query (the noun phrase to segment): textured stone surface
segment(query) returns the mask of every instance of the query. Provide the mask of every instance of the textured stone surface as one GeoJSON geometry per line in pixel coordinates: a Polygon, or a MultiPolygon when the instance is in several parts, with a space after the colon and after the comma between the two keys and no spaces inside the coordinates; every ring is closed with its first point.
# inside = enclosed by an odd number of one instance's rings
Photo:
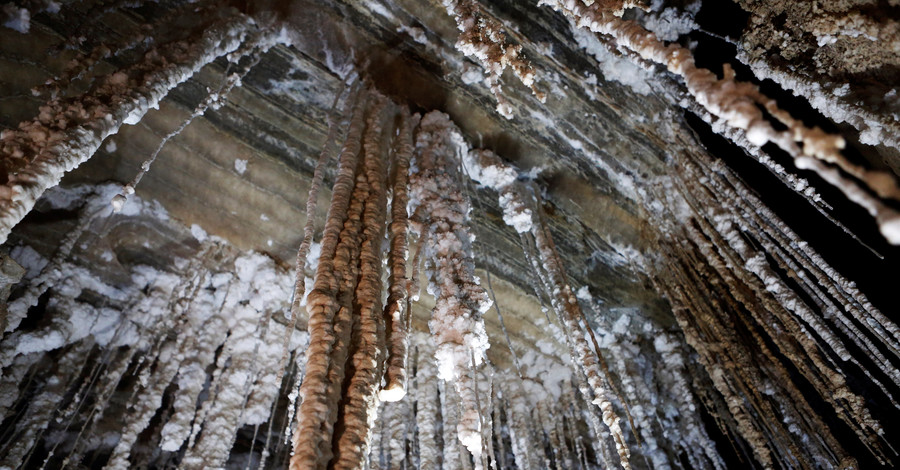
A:
{"type": "MultiPolygon", "coordinates": [[[[661,195],[675,155],[706,155],[709,140],[694,133],[678,103],[686,96],[679,82],[660,67],[646,64],[648,94],[604,77],[597,59],[580,47],[566,19],[549,9],[518,0],[486,2],[485,8],[501,22],[538,72],[537,87],[549,95],[543,104],[509,73],[503,77],[504,96],[513,104],[514,118],[508,121],[495,111],[496,101],[484,84],[470,79],[481,74],[480,67],[454,49],[458,30],[438,1],[325,2],[248,2],[240,7],[251,14],[273,8],[292,25],[286,33],[293,45],[278,45],[266,52],[219,109],[209,110],[167,143],[136,191],[141,199],[159,202],[173,219],[171,223],[150,217],[112,217],[78,242],[71,258],[114,286],[131,283],[129,268],[144,264],[175,272],[178,260],[195,258],[202,246],[189,230],[193,224],[226,241],[237,252],[253,250],[271,255],[285,271],[291,269],[306,220],[305,203],[316,159],[326,137],[328,116],[335,95],[345,87],[342,75],[354,70],[380,91],[418,113],[436,109],[449,113],[472,146],[488,148],[532,178],[543,192],[546,219],[575,291],[585,286],[599,303],[586,308],[591,324],[605,328],[622,317],[635,338],[646,338],[648,325],[680,335],[670,307],[631,256],[634,252],[655,260],[660,246],[675,247],[684,240],[670,239],[651,223],[641,191],[661,195]]],[[[861,79],[844,100],[897,125],[896,101],[879,99],[897,88],[897,53],[861,38],[842,38],[820,51],[810,35],[812,12],[784,7],[791,2],[741,1],[754,19],[739,43],[751,59],[834,88],[861,79]],[[783,47],[776,37],[785,30],[795,38],[783,47]],[[776,11],[786,22],[762,20],[776,11]]],[[[29,91],[60,72],[74,53],[63,44],[88,50],[97,44],[121,40],[141,24],[163,15],[170,4],[154,4],[102,14],[100,5],[66,4],[65,16],[37,15],[27,36],[0,27],[0,128],[10,128],[35,116],[42,101],[29,91]]],[[[488,271],[514,349],[520,356],[533,351],[554,367],[568,368],[567,346],[554,336],[531,286],[531,268],[524,257],[519,236],[504,223],[495,192],[465,182],[473,202],[474,253],[483,285],[488,271]]],[[[130,181],[164,136],[180,125],[209,91],[219,89],[232,65],[220,58],[175,90],[142,120],[109,138],[93,158],[63,179],[62,186],[130,181]]],[[[76,211],[51,210],[40,204],[13,232],[5,249],[27,243],[48,259],[76,224],[76,211]]],[[[512,360],[494,308],[484,316],[491,343],[487,356],[496,368],[512,373],[512,360]]],[[[859,129],[841,124],[856,155],[898,169],[896,147],[860,145],[859,129]]],[[[691,387],[717,405],[716,416],[729,413],[693,356],[686,369],[694,372],[691,387]]],[[[422,298],[413,307],[413,328],[425,332],[433,301],[423,290],[422,298]]],[[[203,23],[188,14],[165,23],[154,35],[178,38],[181,28],[203,23]]],[[[316,216],[321,227],[330,200],[335,168],[327,170],[316,216]]],[[[862,265],[889,266],[896,249],[879,261],[856,245],[862,265]]],[[[100,64],[93,73],[101,75],[135,58],[127,54],[100,64]]],[[[811,240],[827,256],[849,242],[841,240],[811,240]]],[[[893,315],[889,292],[873,295],[885,312],[893,315]]],[[[747,157],[736,147],[727,147],[723,159],[747,157]]],[[[896,12],[896,6],[862,2],[866,7],[896,12]]],[[[653,351],[647,342],[628,346],[639,352],[653,351]]],[[[85,299],[98,305],[108,301],[86,294],[85,299]]],[[[72,92],[85,88],[85,81],[74,82],[72,92]]],[[[826,117],[814,115],[815,122],[830,122],[826,117]]]]}

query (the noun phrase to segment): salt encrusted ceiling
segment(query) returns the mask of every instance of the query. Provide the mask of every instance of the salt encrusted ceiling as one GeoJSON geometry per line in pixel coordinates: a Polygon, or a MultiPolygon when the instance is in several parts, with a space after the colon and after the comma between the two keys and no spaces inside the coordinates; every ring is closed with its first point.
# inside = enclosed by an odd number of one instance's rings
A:
{"type": "MultiPolygon", "coordinates": [[[[898,435],[897,310],[889,269],[900,260],[900,252],[881,236],[895,234],[896,195],[864,189],[856,199],[877,202],[880,224],[811,171],[798,171],[789,152],[714,118],[716,101],[698,93],[682,68],[654,63],[638,39],[581,29],[563,11],[516,0],[477,3],[371,0],[364,2],[249,2],[228,6],[207,2],[25,2],[2,5],[0,36],[0,124],[9,131],[35,118],[53,93],[39,86],[95,54],[97,65],[56,93],[76,98],[123,68],[131,88],[151,87],[151,69],[126,69],[171,42],[178,51],[244,14],[256,19],[245,45],[260,35],[265,46],[215,59],[165,94],[159,106],[104,140],[92,158],[73,170],[12,231],[4,246],[2,294],[9,287],[12,325],[0,344],[3,466],[91,467],[284,465],[306,338],[298,333],[282,355],[295,259],[303,236],[310,185],[321,149],[336,154],[348,135],[354,93],[379,94],[414,113],[445,112],[470,149],[491,149],[538,197],[533,223],[548,227],[572,291],[571,306],[553,282],[553,256],[540,250],[542,235],[508,226],[498,196],[505,187],[471,172],[487,162],[463,164],[459,187],[445,190],[470,198],[473,266],[498,308],[485,313],[490,367],[472,372],[495,436],[458,446],[452,419],[467,422],[465,390],[436,382],[428,324],[435,302],[423,287],[434,269],[423,269],[420,298],[412,305],[411,390],[404,401],[380,407],[368,465],[457,468],[489,461],[506,468],[622,466],[715,468],[743,466],[822,467],[883,464],[897,460],[889,445],[898,435]],[[476,6],[522,48],[544,101],[508,70],[493,94],[478,61],[457,51],[459,32],[452,10],[476,6]],[[579,382],[579,351],[565,311],[581,309],[612,374],[579,382]],[[108,203],[166,141],[122,212],[110,215],[108,203]],[[212,94],[222,99],[177,131],[212,94]],[[579,404],[609,384],[612,399],[579,404]],[[224,392],[230,380],[243,388],[236,402],[224,392]]],[[[843,156],[869,170],[900,169],[898,9],[896,2],[654,1],[647,12],[629,9],[624,16],[693,51],[697,65],[727,77],[722,64],[731,63],[739,79],[761,83],[762,92],[806,124],[846,138],[843,156]]],[[[336,158],[325,170],[316,218],[323,227],[338,169],[336,158]]],[[[546,2],[584,19],[581,2],[546,2]]],[[[4,152],[25,139],[54,139],[8,133],[4,152]]],[[[615,7],[609,0],[589,7],[588,14],[615,7]]]]}

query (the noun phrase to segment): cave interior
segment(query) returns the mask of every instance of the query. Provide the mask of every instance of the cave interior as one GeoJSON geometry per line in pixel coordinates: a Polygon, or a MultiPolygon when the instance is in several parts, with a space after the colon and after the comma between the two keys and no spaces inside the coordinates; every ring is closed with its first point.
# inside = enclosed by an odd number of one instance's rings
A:
{"type": "Polygon", "coordinates": [[[900,232],[900,3],[896,0],[394,0],[244,1],[0,0],[0,455],[0,468],[582,469],[879,468],[900,463],[900,303],[897,299],[900,232]]]}

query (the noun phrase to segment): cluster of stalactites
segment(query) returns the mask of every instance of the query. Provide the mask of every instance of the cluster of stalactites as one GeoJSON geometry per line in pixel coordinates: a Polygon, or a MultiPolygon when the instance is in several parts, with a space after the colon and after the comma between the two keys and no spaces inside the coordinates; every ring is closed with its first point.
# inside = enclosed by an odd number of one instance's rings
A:
{"type": "Polygon", "coordinates": [[[864,373],[872,386],[897,406],[891,392],[900,386],[900,375],[891,364],[900,359],[898,327],[873,306],[853,284],[840,275],[753,194],[727,167],[702,155],[679,153],[677,157],[679,173],[666,195],[673,207],[689,207],[691,215],[680,228],[668,228],[684,235],[686,243],[664,243],[659,286],[673,304],[673,310],[689,344],[697,351],[713,384],[728,405],[728,426],[748,444],[757,460],[765,466],[779,461],[814,467],[843,465],[854,456],[831,432],[812,403],[820,401],[828,405],[878,459],[886,460],[880,437],[883,429],[845,375],[854,368],[864,373]],[[806,393],[790,371],[796,370],[814,390],[806,393]],[[819,440],[805,440],[804,435],[819,435],[819,440]]]}
{"type": "MultiPolygon", "coordinates": [[[[268,49],[279,38],[273,32],[259,27],[254,19],[229,9],[215,12],[215,19],[201,30],[190,31],[186,39],[158,44],[139,33],[135,33],[139,38],[121,45],[118,50],[102,44],[89,54],[79,56],[65,73],[34,92],[46,94],[48,99],[34,119],[21,122],[17,128],[0,132],[0,175],[0,242],[5,241],[12,227],[20,221],[46,189],[57,185],[65,173],[75,168],[92,156],[106,137],[116,133],[123,124],[136,124],[150,108],[154,108],[174,87],[188,79],[204,66],[220,57],[236,53],[228,58],[236,62],[243,55],[268,49]],[[73,96],[60,96],[70,81],[91,71],[103,57],[150,44],[141,60],[124,66],[95,80],[86,92],[73,96]]],[[[212,97],[203,110],[218,98],[212,97]]]]}
{"type": "MultiPolygon", "coordinates": [[[[522,235],[523,244],[538,278],[536,295],[549,300],[565,332],[565,339],[577,364],[576,377],[584,377],[582,393],[585,397],[593,397],[592,402],[598,406],[603,421],[609,430],[623,468],[630,468],[630,453],[618,416],[613,408],[611,382],[605,363],[595,340],[592,348],[585,337],[589,332],[593,340],[593,334],[567,280],[564,267],[544,222],[540,216],[540,209],[530,188],[517,180],[517,172],[491,152],[484,150],[469,151],[468,146],[460,149],[463,166],[473,180],[498,192],[504,221],[522,235]]],[[[458,134],[457,128],[442,115],[445,134],[458,134]]]]}
{"type": "Polygon", "coordinates": [[[419,234],[420,249],[424,256],[428,279],[428,292],[436,298],[429,325],[436,348],[435,352],[438,366],[438,376],[443,380],[452,383],[461,402],[456,435],[474,457],[476,468],[482,468],[482,455],[485,451],[481,430],[477,392],[472,370],[484,364],[489,343],[482,316],[490,308],[491,302],[476,276],[472,245],[474,238],[468,227],[470,202],[460,185],[458,152],[465,149],[466,145],[460,134],[450,132],[448,116],[438,112],[430,112],[423,117],[416,134],[416,149],[410,177],[410,220],[412,229],[419,234]]]}
{"type": "Polygon", "coordinates": [[[615,44],[649,62],[662,65],[683,79],[688,91],[703,108],[732,127],[746,132],[746,138],[752,146],[760,147],[770,141],[789,154],[798,168],[813,170],[823,179],[841,190],[847,198],[863,207],[875,218],[883,236],[892,244],[900,244],[900,214],[887,201],[900,201],[900,187],[895,176],[890,173],[870,170],[852,162],[840,153],[846,144],[842,136],[829,134],[817,127],[811,128],[779,107],[774,100],[762,94],[756,85],[735,80],[734,73],[728,64],[723,65],[723,78],[719,78],[711,71],[696,66],[693,55],[690,50],[676,43],[667,44],[636,22],[621,18],[621,9],[629,5],[619,1],[583,2],[576,0],[540,0],[539,4],[545,4],[564,14],[579,26],[611,37],[615,44]]]}
{"type": "MultiPolygon", "coordinates": [[[[278,394],[274,379],[278,349],[274,339],[285,335],[285,328],[272,318],[284,308],[291,281],[272,259],[256,253],[241,253],[217,241],[206,240],[192,257],[178,264],[176,272],[138,265],[129,270],[130,284],[114,286],[78,261],[109,241],[105,237],[113,231],[149,221],[154,206],[132,197],[127,216],[112,215],[108,200],[117,189],[112,185],[58,189],[47,203],[53,210],[71,210],[57,204],[82,204],[74,227],[51,259],[34,264],[41,256],[29,247],[15,247],[16,259],[35,270],[23,283],[23,290],[9,301],[10,330],[0,341],[0,417],[7,425],[0,440],[0,467],[15,468],[43,463],[52,468],[84,464],[99,455],[108,455],[104,469],[126,469],[138,462],[155,462],[178,455],[183,468],[223,467],[228,460],[239,429],[246,425],[258,427],[267,421],[278,394]],[[47,303],[46,322],[31,325],[20,321],[43,300],[47,303]]],[[[286,347],[293,356],[306,335],[297,333],[286,347]]]]}
{"type": "Polygon", "coordinates": [[[586,425],[587,403],[569,381],[562,384],[563,396],[543,395],[539,398],[527,394],[518,376],[481,368],[470,372],[478,393],[478,408],[484,451],[479,459],[467,451],[456,435],[464,410],[461,397],[450,382],[440,382],[437,377],[437,364],[434,357],[435,350],[424,334],[419,334],[411,350],[409,373],[409,392],[402,401],[379,403],[378,418],[374,424],[367,464],[369,469],[417,468],[432,469],[517,468],[528,470],[548,468],[594,469],[601,464],[594,438],[586,425]],[[499,377],[503,379],[501,384],[492,384],[499,377]]]}
{"type": "Polygon", "coordinates": [[[497,111],[509,120],[513,117],[512,107],[503,95],[500,81],[502,73],[507,67],[511,67],[515,75],[525,85],[531,88],[532,92],[542,103],[546,96],[535,87],[535,72],[531,64],[521,57],[522,46],[508,43],[505,32],[499,22],[483,12],[478,2],[471,0],[443,0],[444,7],[455,20],[460,33],[456,46],[458,50],[467,56],[476,58],[487,75],[486,81],[497,102],[497,111]]]}
{"type": "MultiPolygon", "coordinates": [[[[406,292],[408,285],[405,273],[407,225],[406,216],[406,179],[412,147],[411,142],[412,117],[378,93],[370,91],[354,96],[346,139],[340,151],[337,175],[321,242],[321,251],[313,285],[307,299],[310,346],[307,351],[307,366],[300,393],[302,399],[294,432],[291,468],[362,468],[367,451],[383,376],[387,376],[387,386],[380,395],[384,400],[396,400],[403,396],[406,354],[406,292]],[[389,269],[387,305],[382,304],[383,283],[382,274],[385,255],[389,269]],[[384,241],[388,225],[390,229],[389,251],[384,253],[384,241]],[[390,211],[388,201],[389,188],[393,193],[390,211]]],[[[298,273],[298,286],[295,292],[295,302],[304,292],[302,276],[298,273]]],[[[308,240],[304,240],[300,250],[308,249],[308,240]]],[[[318,191],[318,184],[314,184],[310,191],[318,191]]]]}

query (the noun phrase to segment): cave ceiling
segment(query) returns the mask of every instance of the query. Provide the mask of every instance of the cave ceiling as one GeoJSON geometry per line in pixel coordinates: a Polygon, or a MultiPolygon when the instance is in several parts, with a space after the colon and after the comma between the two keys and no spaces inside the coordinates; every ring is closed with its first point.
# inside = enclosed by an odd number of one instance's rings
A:
{"type": "MultiPolygon", "coordinates": [[[[109,136],[14,224],[3,247],[3,289],[11,304],[27,296],[33,279],[59,283],[3,337],[1,393],[34,367],[53,372],[107,352],[72,336],[46,351],[31,351],[18,342],[57,320],[34,309],[63,312],[72,305],[125,312],[153,294],[141,285],[144,266],[185,279],[234,275],[256,292],[240,302],[268,312],[289,310],[295,261],[310,215],[322,229],[339,179],[337,161],[317,167],[321,151],[335,155],[350,132],[350,109],[363,87],[420,117],[434,110],[446,113],[470,149],[488,149],[538,195],[536,209],[565,269],[562,278],[577,296],[596,349],[624,348],[609,358],[619,388],[616,409],[625,423],[623,400],[637,407],[643,445],[629,413],[627,430],[634,468],[794,467],[864,468],[898,461],[888,446],[865,448],[897,438],[898,390],[896,263],[900,260],[897,194],[866,187],[857,199],[819,173],[794,166],[803,159],[746,130],[727,127],[676,65],[656,63],[614,35],[591,33],[554,8],[516,0],[477,2],[480,14],[496,22],[535,72],[534,92],[508,68],[499,78],[500,96],[492,92],[481,63],[458,48],[460,32],[446,2],[406,0],[282,2],[14,2],[4,5],[0,35],[0,127],[10,132],[39,115],[47,101],[97,92],[97,84],[142,59],[157,44],[191,43],[233,15],[249,18],[272,39],[251,53],[218,54],[109,136]],[[688,426],[657,393],[676,386],[654,376],[671,351],[663,337],[679,343],[688,392],[696,397],[695,421],[705,426],[721,457],[695,460],[665,430],[643,403],[679,426],[688,426]],[[123,211],[110,214],[106,202],[138,174],[149,156],[157,155],[123,211]],[[112,50],[56,91],[40,88],[104,47],[112,50]],[[65,303],[66,270],[117,290],[115,295],[84,286],[65,303]],[[853,315],[835,335],[848,353],[815,326],[846,312],[853,315]],[[715,359],[729,341],[747,342],[746,357],[720,364],[715,359]],[[823,422],[833,431],[806,449],[808,437],[789,426],[800,415],[803,433],[823,422]],[[240,273],[248,258],[269,270],[265,289],[240,273]],[[307,213],[307,199],[317,169],[325,173],[315,213],[307,213]],[[800,384],[766,402],[777,376],[800,384]],[[720,377],[753,369],[726,392],[720,377]],[[772,416],[784,419],[783,434],[762,425],[772,416]],[[846,403],[829,401],[826,390],[853,395],[846,403]],[[774,312],[780,308],[802,317],[795,325],[774,312]],[[817,274],[825,295],[803,283],[817,274]],[[653,390],[636,392],[631,373],[653,390]],[[23,25],[19,7],[32,10],[23,25]],[[754,212],[754,205],[772,207],[772,212],[754,212]],[[768,222],[778,235],[763,236],[768,222]]],[[[698,67],[755,84],[803,125],[844,137],[843,156],[871,172],[844,179],[862,185],[876,172],[894,183],[900,164],[900,6],[891,1],[829,1],[821,2],[653,0],[645,10],[628,9],[623,17],[692,52],[698,67]]],[[[470,200],[471,257],[481,286],[488,285],[496,308],[483,313],[497,384],[527,376],[524,401],[533,404],[564,380],[574,360],[564,323],[551,316],[559,289],[544,291],[521,232],[509,225],[498,187],[474,179],[459,155],[457,191],[470,200]]],[[[39,418],[26,419],[46,386],[40,384],[0,404],[19,413],[2,418],[11,431],[0,433],[2,449],[16,449],[12,436],[29,437],[40,450],[9,451],[25,469],[44,455],[53,467],[56,446],[81,457],[81,468],[176,465],[201,468],[208,433],[173,451],[164,430],[159,450],[135,444],[130,461],[118,451],[128,432],[104,444],[98,436],[116,435],[115,420],[100,422],[89,444],[33,437],[39,418]]],[[[435,269],[426,263],[411,317],[413,343],[426,341],[435,301],[424,287],[435,269]]],[[[244,447],[258,438],[245,419],[227,439],[237,443],[227,466],[268,462],[244,447]]],[[[306,319],[267,313],[280,328],[306,330],[306,319]]],[[[267,465],[286,465],[290,452],[280,443],[267,465]]],[[[286,405],[286,390],[266,392],[273,410],[286,405]]],[[[578,449],[547,431],[548,448],[578,449]]],[[[262,367],[284,368],[277,346],[262,367]]],[[[518,469],[524,451],[507,435],[518,469]]],[[[587,419],[567,432],[593,434],[587,419]]],[[[417,445],[409,444],[407,459],[425,459],[417,445]]],[[[123,402],[125,379],[108,393],[123,402]]],[[[411,254],[428,242],[411,236],[411,254]]],[[[554,451],[550,458],[561,469],[566,459],[554,451]]],[[[152,86],[131,75],[134,89],[152,86]]],[[[772,109],[755,104],[774,123],[772,109]]]]}

